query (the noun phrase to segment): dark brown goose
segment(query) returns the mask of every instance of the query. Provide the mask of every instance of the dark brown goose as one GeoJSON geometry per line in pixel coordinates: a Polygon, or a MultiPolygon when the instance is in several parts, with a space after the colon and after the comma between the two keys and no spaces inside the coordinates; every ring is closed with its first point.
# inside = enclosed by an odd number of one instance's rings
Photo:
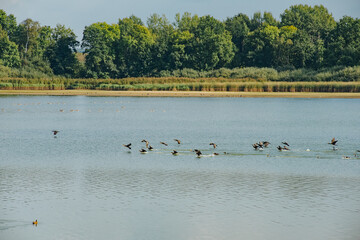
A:
{"type": "Polygon", "coordinates": [[[162,144],[166,146],[168,146],[168,144],[164,142],[159,142],[162,144]]]}
{"type": "Polygon", "coordinates": [[[131,149],[131,143],[130,143],[126,145],[124,143],[123,146],[129,149],[131,149]]]}
{"type": "Polygon", "coordinates": [[[335,138],[333,138],[330,143],[327,143],[332,145],[335,146],[338,141],[339,140],[335,140],[335,138]]]}
{"type": "Polygon", "coordinates": [[[146,144],[147,149],[149,145],[149,142],[148,141],[143,139],[141,142],[145,142],[146,144]]]}
{"type": "Polygon", "coordinates": [[[146,153],[148,152],[144,149],[142,149],[138,151],[140,151],[140,153],[146,153]]]}
{"type": "Polygon", "coordinates": [[[286,145],[287,146],[291,146],[286,142],[282,142],[282,144],[286,145]]]}
{"type": "Polygon", "coordinates": [[[209,145],[212,145],[214,149],[218,146],[214,143],[210,143],[209,145]]]}
{"type": "Polygon", "coordinates": [[[174,141],[175,141],[179,144],[181,144],[181,141],[177,139],[174,139],[174,141]]]}

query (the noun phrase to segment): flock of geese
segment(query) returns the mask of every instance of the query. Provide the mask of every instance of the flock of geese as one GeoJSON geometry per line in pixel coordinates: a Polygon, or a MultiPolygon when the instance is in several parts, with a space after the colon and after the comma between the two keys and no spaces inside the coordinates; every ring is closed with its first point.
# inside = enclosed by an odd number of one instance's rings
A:
{"type": "MultiPolygon", "coordinates": [[[[261,151],[268,147],[271,143],[268,141],[260,141],[260,142],[252,144],[252,146],[254,150],[261,151]]],[[[148,153],[148,151],[153,151],[154,149],[147,140],[144,139],[140,142],[145,143],[145,148],[142,148],[138,151],[143,154],[148,153]]],[[[290,151],[290,144],[284,141],[282,143],[283,146],[279,145],[278,144],[277,148],[279,151],[290,151]]],[[[334,151],[338,150],[338,148],[336,148],[338,140],[334,138],[332,138],[332,139],[328,144],[332,145],[334,151]]],[[[193,152],[198,156],[196,157],[201,157],[203,154],[200,150],[196,149],[190,151],[193,152]]],[[[130,150],[132,149],[132,143],[127,143],[129,144],[123,144],[124,147],[130,150]]],[[[52,130],[52,132],[55,139],[60,131],[58,130],[52,130]]],[[[174,150],[170,153],[175,156],[179,155],[179,151],[174,150]]],[[[217,144],[213,142],[212,142],[208,144],[213,146],[213,150],[217,148],[217,144]]],[[[353,155],[356,157],[360,156],[360,150],[356,150],[356,153],[353,155]]],[[[180,146],[181,142],[178,138],[173,140],[180,146]]],[[[160,141],[160,145],[161,144],[167,147],[169,145],[165,142],[160,141]]],[[[348,156],[343,156],[344,159],[350,159],[350,157],[348,156]]],[[[213,155],[220,155],[220,153],[214,152],[213,155]]],[[[223,154],[228,154],[227,152],[223,152],[223,154]]],[[[310,149],[305,150],[310,152],[310,149]]]]}

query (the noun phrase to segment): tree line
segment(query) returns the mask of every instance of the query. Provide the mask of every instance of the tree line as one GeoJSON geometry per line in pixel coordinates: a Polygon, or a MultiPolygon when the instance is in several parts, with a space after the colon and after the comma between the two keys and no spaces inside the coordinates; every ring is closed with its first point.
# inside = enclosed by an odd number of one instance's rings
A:
{"type": "Polygon", "coordinates": [[[256,13],[251,17],[241,13],[222,22],[209,15],[203,16],[193,15],[189,13],[177,14],[172,24],[164,15],[152,14],[144,24],[140,18],[133,16],[121,19],[115,24],[100,22],[85,27],[81,43],[76,40],[76,36],[71,29],[59,24],[54,28],[42,26],[36,21],[28,19],[18,24],[15,17],[0,9],[0,67],[28,69],[51,75],[59,75],[72,78],[120,78],[146,76],[153,77],[168,75],[175,71],[187,69],[202,72],[225,68],[231,69],[248,67],[271,68],[280,70],[309,69],[319,69],[327,67],[360,65],[360,20],[346,15],[337,22],[324,6],[293,5],[282,13],[278,22],[270,12],[256,13]]]}

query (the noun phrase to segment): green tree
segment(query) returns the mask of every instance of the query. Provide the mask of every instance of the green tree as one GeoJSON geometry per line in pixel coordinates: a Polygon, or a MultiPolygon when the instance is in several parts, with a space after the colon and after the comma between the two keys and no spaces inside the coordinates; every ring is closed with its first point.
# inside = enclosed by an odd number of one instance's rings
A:
{"type": "Polygon", "coordinates": [[[152,34],[154,38],[154,43],[151,50],[152,54],[152,64],[151,68],[153,72],[158,72],[162,70],[173,70],[174,63],[171,57],[173,48],[172,49],[173,43],[172,41],[174,36],[175,30],[173,25],[169,23],[168,19],[164,15],[160,16],[157,14],[153,14],[148,18],[147,23],[148,28],[152,34]]]}
{"type": "Polygon", "coordinates": [[[327,41],[328,46],[326,50],[326,63],[328,66],[339,65],[351,66],[360,64],[360,19],[355,19],[348,16],[344,16],[337,24],[336,28],[331,32],[327,41]]]}
{"type": "Polygon", "coordinates": [[[115,62],[116,55],[115,52],[115,45],[116,41],[120,38],[120,32],[119,25],[115,24],[110,25],[104,22],[102,23],[95,23],[91,25],[86,27],[83,33],[82,46],[85,50],[86,58],[86,66],[89,71],[90,76],[94,77],[105,78],[113,78],[117,77],[118,73],[115,62]]]}
{"type": "Polygon", "coordinates": [[[336,23],[333,17],[323,5],[317,6],[312,7],[307,5],[303,5],[294,5],[289,8],[285,10],[283,14],[281,14],[281,26],[290,26],[292,25],[299,29],[304,31],[311,36],[319,38],[325,39],[332,29],[335,29],[336,23]]]}
{"type": "Polygon", "coordinates": [[[72,30],[62,25],[58,25],[53,29],[52,36],[52,42],[47,49],[45,53],[45,57],[47,58],[54,73],[58,75],[72,76],[76,76],[79,70],[79,63],[75,55],[76,51],[76,48],[79,44],[77,40],[76,41],[76,36],[72,30]]]}
{"type": "Polygon", "coordinates": [[[250,20],[247,15],[241,13],[231,18],[227,18],[225,22],[225,26],[227,31],[229,31],[232,37],[232,41],[236,47],[236,50],[231,66],[234,67],[244,66],[245,62],[244,45],[244,41],[245,39],[248,35],[250,30],[249,28],[250,24],[250,20]]]}
{"type": "Polygon", "coordinates": [[[197,24],[192,24],[197,22],[197,19],[191,20],[185,15],[179,23],[179,30],[188,31],[192,36],[184,50],[187,58],[183,65],[186,68],[193,68],[199,70],[209,70],[223,67],[229,65],[234,57],[235,47],[231,40],[231,35],[225,28],[225,24],[218,20],[210,16],[206,16],[200,17],[197,24]],[[185,23],[182,22],[184,19],[185,23]]]}
{"type": "Polygon", "coordinates": [[[12,67],[19,67],[20,63],[20,59],[17,47],[15,43],[10,41],[9,39],[6,31],[2,29],[2,27],[0,24],[0,64],[5,66],[12,67]]]}
{"type": "Polygon", "coordinates": [[[6,12],[4,10],[0,9],[0,24],[3,30],[7,32],[7,34],[10,40],[13,41],[14,33],[15,32],[17,28],[17,24],[16,19],[13,14],[7,15],[6,16],[6,12]]]}
{"type": "Polygon", "coordinates": [[[119,77],[128,77],[143,76],[147,75],[150,71],[151,67],[151,50],[154,43],[154,37],[149,30],[149,29],[142,25],[137,21],[135,17],[130,18],[119,19],[120,37],[116,43],[116,64],[119,71],[119,77]]]}
{"type": "Polygon", "coordinates": [[[275,26],[265,25],[259,28],[252,32],[251,31],[245,41],[245,51],[247,55],[247,66],[268,67],[273,66],[277,48],[278,44],[280,30],[275,26]]]}

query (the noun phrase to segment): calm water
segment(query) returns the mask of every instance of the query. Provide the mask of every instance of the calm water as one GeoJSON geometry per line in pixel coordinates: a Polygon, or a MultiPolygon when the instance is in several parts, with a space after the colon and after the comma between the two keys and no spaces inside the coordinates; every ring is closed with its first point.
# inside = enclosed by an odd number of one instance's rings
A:
{"type": "Polygon", "coordinates": [[[50,97],[12,96],[0,98],[0,239],[20,240],[25,239],[134,239],[180,240],[189,239],[351,239],[360,240],[360,158],[353,154],[360,149],[360,99],[274,99],[230,98],[156,98],[50,97]],[[270,146],[262,151],[254,151],[251,144],[264,140],[271,141],[270,146]],[[142,155],[138,150],[145,147],[142,139],[147,139],[156,150],[142,155]],[[291,151],[279,152],[276,148],[283,141],[289,142],[291,151]],[[336,152],[329,143],[334,136],[339,140],[336,152]],[[204,156],[198,159],[192,149],[200,149],[204,156]],[[122,144],[132,143],[132,151],[125,149],[122,144]],[[53,138],[51,130],[60,130],[57,138],[53,138]],[[40,222],[36,228],[30,223],[36,219],[40,222]],[[214,150],[209,142],[215,142],[219,146],[214,150]],[[180,154],[175,157],[171,153],[175,148],[180,154]],[[173,138],[181,139],[182,144],[178,145],[173,138]],[[160,141],[168,142],[169,146],[160,145],[160,141]],[[214,151],[221,154],[214,157],[214,151]]]}

